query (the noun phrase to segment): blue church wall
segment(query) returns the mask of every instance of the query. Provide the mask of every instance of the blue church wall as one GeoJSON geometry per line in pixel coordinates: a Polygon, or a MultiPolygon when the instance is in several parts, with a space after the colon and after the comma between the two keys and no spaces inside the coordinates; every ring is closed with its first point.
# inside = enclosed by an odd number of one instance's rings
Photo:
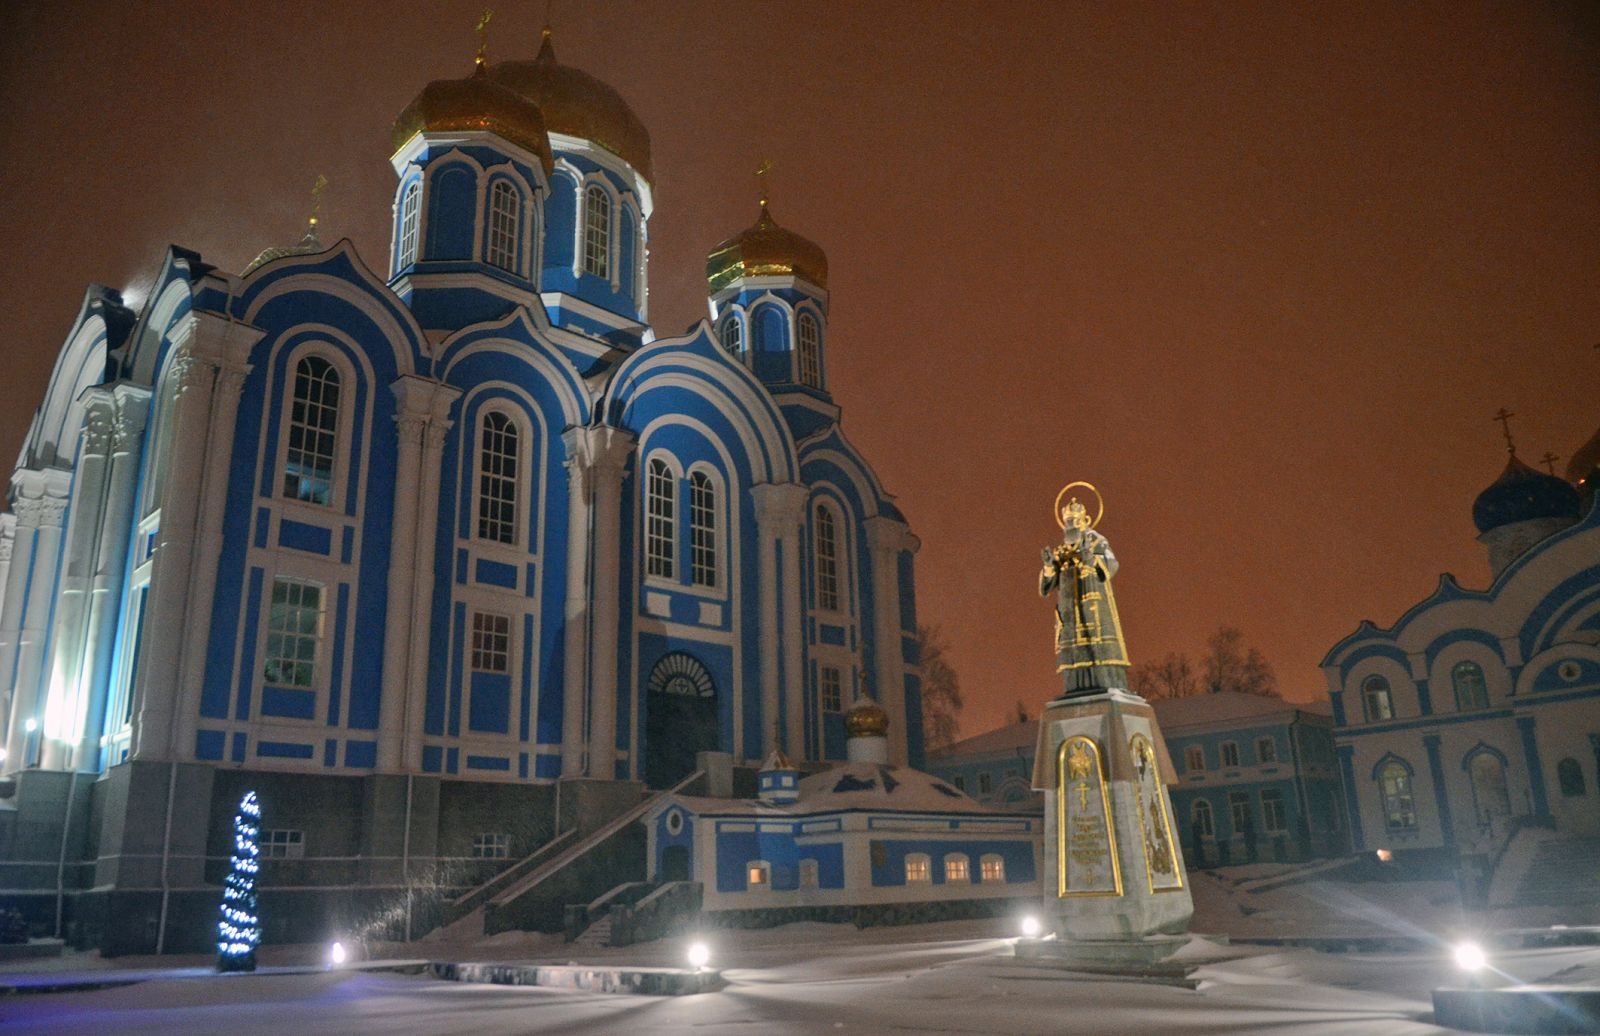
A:
{"type": "Polygon", "coordinates": [[[1600,599],[1600,565],[1580,570],[1561,581],[1533,608],[1517,634],[1523,658],[1531,658],[1554,643],[1554,634],[1574,615],[1600,599]]]}
{"type": "Polygon", "coordinates": [[[766,384],[787,384],[794,381],[792,358],[789,342],[789,315],[779,306],[769,301],[761,303],[751,312],[749,321],[750,341],[749,349],[754,373],[766,384]]]}
{"type": "Polygon", "coordinates": [[[428,210],[425,247],[421,258],[425,260],[473,260],[478,170],[465,162],[457,160],[442,160],[428,168],[429,183],[424,195],[428,210]]]}
{"type": "Polygon", "coordinates": [[[983,841],[924,839],[890,840],[873,840],[871,850],[871,884],[880,887],[906,886],[906,857],[921,853],[929,858],[931,885],[946,885],[945,869],[942,862],[946,855],[957,854],[968,857],[970,884],[981,884],[981,877],[978,856],[993,854],[1001,856],[1004,863],[1006,883],[1032,882],[1037,878],[1032,839],[983,841]]]}
{"type": "Polygon", "coordinates": [[[779,825],[729,821],[715,821],[716,863],[716,886],[718,892],[739,892],[748,889],[747,864],[759,860],[770,864],[770,886],[773,891],[792,891],[799,888],[799,863],[801,859],[816,859],[818,863],[818,888],[844,888],[843,848],[840,843],[815,843],[799,846],[792,831],[784,832],[765,830],[779,825]],[[739,830],[747,827],[761,830],[739,830]]]}
{"type": "Polygon", "coordinates": [[[626,183],[616,173],[581,155],[560,151],[555,173],[551,176],[551,196],[545,207],[546,238],[544,268],[540,284],[541,291],[568,293],[602,309],[636,321],[640,317],[635,298],[637,223],[624,239],[625,222],[623,215],[630,204],[638,205],[626,183]],[[613,277],[600,277],[583,271],[578,232],[584,218],[584,193],[591,184],[599,184],[607,191],[611,204],[611,259],[615,264],[616,289],[612,284],[613,277]]]}
{"type": "Polygon", "coordinates": [[[636,297],[637,268],[636,245],[638,234],[637,222],[630,208],[624,205],[621,209],[618,221],[619,237],[617,244],[617,257],[619,289],[619,295],[631,305],[636,297]]]}
{"type": "Polygon", "coordinates": [[[542,290],[561,290],[557,284],[571,285],[577,222],[577,180],[565,169],[559,168],[550,178],[550,192],[544,206],[544,229],[542,290]],[[565,283],[559,280],[564,273],[565,283]]]}

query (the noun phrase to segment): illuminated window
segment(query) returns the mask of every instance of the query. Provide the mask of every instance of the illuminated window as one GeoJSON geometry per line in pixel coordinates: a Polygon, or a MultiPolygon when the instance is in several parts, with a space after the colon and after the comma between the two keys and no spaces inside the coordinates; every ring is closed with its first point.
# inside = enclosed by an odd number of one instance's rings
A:
{"type": "Polygon", "coordinates": [[[497,180],[492,187],[489,225],[487,239],[487,261],[492,265],[510,272],[517,272],[517,245],[520,221],[520,201],[516,187],[504,180],[497,180]]]}
{"type": "Polygon", "coordinates": [[[502,674],[509,673],[510,618],[504,615],[474,611],[473,616],[471,656],[471,669],[475,672],[502,674]]]}
{"type": "Polygon", "coordinates": [[[1239,751],[1237,743],[1231,742],[1225,742],[1220,746],[1221,752],[1221,766],[1226,767],[1236,767],[1240,766],[1239,751]]]}
{"type": "Polygon", "coordinates": [[[1488,704],[1486,684],[1483,670],[1476,662],[1464,661],[1456,664],[1450,672],[1458,711],[1468,711],[1487,708],[1488,704]]]}
{"type": "Polygon", "coordinates": [[[1388,681],[1380,676],[1371,676],[1362,683],[1362,696],[1367,722],[1374,722],[1393,719],[1392,697],[1388,681]]]}
{"type": "Polygon", "coordinates": [[[1203,772],[1206,768],[1203,747],[1196,744],[1186,749],[1186,769],[1191,772],[1203,772]]]}
{"type": "Polygon", "coordinates": [[[833,514],[826,506],[818,505],[815,512],[816,605],[820,610],[837,611],[840,605],[838,563],[838,532],[833,514]]]}
{"type": "Polygon", "coordinates": [[[1280,833],[1287,829],[1285,809],[1281,791],[1274,789],[1268,789],[1261,792],[1261,801],[1264,829],[1270,833],[1280,833]]]}
{"type": "Polygon", "coordinates": [[[822,711],[836,713],[842,711],[842,682],[840,670],[836,667],[822,666],[819,673],[819,687],[822,711]]]}
{"type": "Polygon", "coordinates": [[[500,543],[513,544],[517,539],[517,503],[519,430],[506,414],[490,410],[482,418],[479,445],[479,491],[478,538],[500,543]]]}
{"type": "Polygon", "coordinates": [[[802,313],[798,320],[798,343],[799,373],[801,383],[809,387],[821,388],[819,332],[816,318],[808,313],[802,313]]]}
{"type": "Polygon", "coordinates": [[[924,854],[910,854],[905,859],[906,883],[931,883],[931,862],[928,856],[924,854]]]}
{"type": "Polygon", "coordinates": [[[475,833],[471,851],[472,858],[479,859],[505,859],[509,857],[510,837],[508,833],[493,832],[475,833]]]}
{"type": "Polygon", "coordinates": [[[807,858],[799,861],[798,871],[799,875],[799,885],[803,888],[816,888],[819,884],[819,862],[813,858],[807,858]]]}
{"type": "Polygon", "coordinates": [[[945,857],[944,863],[945,879],[946,883],[957,882],[971,882],[968,858],[964,855],[953,854],[945,857]]]}
{"type": "Polygon", "coordinates": [[[723,324],[721,334],[721,343],[724,349],[731,354],[737,355],[743,350],[743,338],[742,323],[737,315],[729,315],[723,324]]]}
{"type": "Polygon", "coordinates": [[[413,264],[416,259],[419,226],[421,185],[419,181],[413,181],[404,192],[401,205],[401,227],[397,271],[413,264]]]}
{"type": "Polygon", "coordinates": [[[284,859],[299,859],[304,857],[304,831],[289,829],[271,829],[262,831],[259,842],[260,854],[263,858],[284,859]]]}
{"type": "Polygon", "coordinates": [[[670,579],[675,576],[675,480],[671,470],[663,460],[655,459],[649,462],[646,487],[647,507],[646,545],[648,575],[670,579]]]}
{"type": "Polygon", "coordinates": [[[1276,747],[1275,739],[1269,737],[1263,737],[1256,740],[1256,750],[1258,762],[1265,764],[1277,762],[1276,747]]]}
{"type": "Polygon", "coordinates": [[[765,888],[770,887],[770,864],[760,861],[755,861],[747,864],[747,884],[750,889],[765,888]]]}
{"type": "Polygon", "coordinates": [[[1416,831],[1417,825],[1410,771],[1399,761],[1390,761],[1380,771],[1378,777],[1383,804],[1386,829],[1391,832],[1416,831]]]}
{"type": "Polygon", "coordinates": [[[1199,836],[1205,838],[1214,837],[1214,824],[1213,811],[1210,803],[1203,799],[1196,799],[1191,808],[1191,819],[1192,827],[1199,836]]]}
{"type": "Polygon", "coordinates": [[[268,631],[265,655],[264,677],[267,683],[281,686],[308,689],[313,687],[319,646],[322,635],[322,586],[315,583],[280,578],[274,580],[268,612],[268,631]]]}
{"type": "Polygon", "coordinates": [[[313,355],[301,358],[296,367],[291,405],[282,493],[285,497],[326,506],[331,503],[337,437],[340,376],[331,363],[322,357],[313,355]]]}
{"type": "Polygon", "coordinates": [[[713,587],[717,586],[717,566],[716,489],[709,476],[704,471],[694,471],[689,478],[689,509],[691,560],[691,581],[695,586],[713,587]]]}
{"type": "Polygon", "coordinates": [[[609,253],[611,213],[611,199],[603,187],[592,185],[585,191],[585,207],[583,265],[584,272],[603,278],[610,277],[610,258],[609,253]]]}
{"type": "Polygon", "coordinates": [[[995,854],[987,854],[980,859],[980,869],[981,879],[983,883],[996,882],[1001,883],[1005,882],[1005,868],[1003,858],[995,854]]]}

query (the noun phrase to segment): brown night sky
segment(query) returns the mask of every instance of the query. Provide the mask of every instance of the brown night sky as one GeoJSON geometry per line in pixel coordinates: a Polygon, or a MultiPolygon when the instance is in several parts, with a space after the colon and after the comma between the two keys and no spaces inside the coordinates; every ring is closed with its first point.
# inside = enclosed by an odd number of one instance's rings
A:
{"type": "MultiPolygon", "coordinates": [[[[1600,314],[1600,7],[1584,3],[1226,4],[689,3],[557,1],[557,54],[618,87],[652,131],[657,176],[651,271],[654,323],[673,334],[704,315],[703,255],[755,218],[751,170],[762,155],[775,159],[773,214],[828,250],[833,298],[828,374],[847,427],[923,538],[918,566],[921,616],[946,630],[968,699],[965,734],[993,727],[1018,697],[1037,704],[1054,693],[1049,607],[1033,595],[1038,549],[1056,535],[1048,504],[1066,479],[1097,481],[1110,501],[1104,526],[1124,564],[1117,593],[1135,658],[1196,649],[1220,622],[1236,623],[1270,655],[1288,697],[1321,694],[1320,655],[1365,616],[1387,625],[1450,569],[1471,586],[1488,581],[1469,506],[1505,463],[1493,411],[1510,406],[1522,456],[1568,455],[1596,429],[1600,314]]],[[[14,456],[87,282],[147,285],[169,241],[236,271],[263,247],[299,239],[313,177],[328,175],[323,240],[348,236],[382,274],[390,235],[389,124],[426,80],[468,73],[479,2],[163,3],[6,4],[0,14],[0,336],[8,355],[0,456],[14,456]]],[[[501,3],[491,31],[491,59],[533,55],[544,3],[501,3]]]]}

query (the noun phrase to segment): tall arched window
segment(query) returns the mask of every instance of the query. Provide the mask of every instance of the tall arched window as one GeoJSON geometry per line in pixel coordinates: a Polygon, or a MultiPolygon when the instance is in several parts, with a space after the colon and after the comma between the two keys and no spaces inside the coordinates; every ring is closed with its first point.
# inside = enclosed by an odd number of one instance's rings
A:
{"type": "Polygon", "coordinates": [[[490,411],[483,415],[479,437],[478,538],[494,542],[512,544],[517,541],[517,502],[520,436],[518,428],[505,413],[490,411]]]}
{"type": "Polygon", "coordinates": [[[675,480],[672,471],[664,461],[655,458],[649,462],[646,489],[646,535],[647,575],[669,579],[675,578],[675,480]]]}
{"type": "Polygon", "coordinates": [[[1373,722],[1393,719],[1393,708],[1391,691],[1388,681],[1383,677],[1374,675],[1366,679],[1362,685],[1362,696],[1367,722],[1373,722]]]}
{"type": "Polygon", "coordinates": [[[413,181],[404,192],[401,205],[401,226],[399,247],[397,261],[397,271],[413,264],[416,259],[419,226],[421,185],[420,181],[413,181]]]}
{"type": "Polygon", "coordinates": [[[326,506],[331,504],[336,451],[340,379],[337,369],[322,356],[310,355],[298,361],[294,380],[282,490],[285,497],[326,506]]]}
{"type": "Polygon", "coordinates": [[[1379,782],[1383,805],[1386,829],[1391,832],[1415,831],[1417,827],[1410,773],[1403,764],[1397,761],[1390,761],[1379,771],[1379,782]]]}
{"type": "Polygon", "coordinates": [[[1214,837],[1214,820],[1211,804],[1206,799],[1196,799],[1192,806],[1192,826],[1194,833],[1200,837],[1214,837]]]}
{"type": "Polygon", "coordinates": [[[743,351],[743,333],[741,319],[736,315],[730,314],[723,323],[721,334],[721,344],[727,352],[736,356],[743,351]]]}
{"type": "Polygon", "coordinates": [[[1567,757],[1560,760],[1557,766],[1558,784],[1563,797],[1581,796],[1586,794],[1586,781],[1580,765],[1576,759],[1571,757],[1567,757]]]}
{"type": "Polygon", "coordinates": [[[691,581],[695,586],[713,587],[717,586],[717,506],[715,485],[704,471],[694,471],[689,478],[689,513],[691,545],[691,581]]]}
{"type": "Polygon", "coordinates": [[[819,329],[815,317],[808,313],[802,313],[798,319],[798,344],[799,375],[801,383],[809,387],[821,388],[819,329]]]}
{"type": "Polygon", "coordinates": [[[517,271],[517,247],[520,225],[520,200],[516,188],[504,179],[495,181],[491,190],[490,216],[487,239],[486,259],[492,265],[513,273],[517,271]]]}
{"type": "Polygon", "coordinates": [[[815,512],[815,544],[816,606],[821,610],[838,611],[840,606],[839,577],[839,552],[837,523],[832,511],[824,505],[817,505],[815,512]]]}
{"type": "Polygon", "coordinates": [[[591,185],[585,190],[584,224],[583,271],[602,278],[610,278],[611,199],[605,189],[597,185],[591,185]]]}
{"type": "Polygon", "coordinates": [[[1476,662],[1463,661],[1456,664],[1450,672],[1458,711],[1467,711],[1486,708],[1488,704],[1485,679],[1483,670],[1476,662]]]}

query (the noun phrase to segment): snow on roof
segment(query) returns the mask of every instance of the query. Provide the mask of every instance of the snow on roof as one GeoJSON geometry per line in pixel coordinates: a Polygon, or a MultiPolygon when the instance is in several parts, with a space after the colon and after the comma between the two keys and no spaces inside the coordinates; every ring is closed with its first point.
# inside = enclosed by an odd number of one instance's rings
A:
{"type": "Polygon", "coordinates": [[[843,763],[800,780],[797,801],[788,805],[776,805],[755,800],[681,796],[669,797],[699,815],[736,815],[788,816],[840,811],[872,811],[950,814],[989,814],[1013,812],[984,806],[936,777],[911,768],[874,763],[843,763]]]}
{"type": "Polygon", "coordinates": [[[1283,716],[1296,710],[1322,715],[1331,715],[1331,707],[1324,700],[1320,709],[1317,702],[1292,702],[1280,698],[1225,691],[1173,699],[1158,699],[1151,703],[1163,730],[1199,725],[1237,723],[1250,720],[1263,720],[1275,716],[1283,716]]]}
{"type": "Polygon", "coordinates": [[[929,761],[941,761],[958,756],[976,756],[994,753],[1010,753],[1019,748],[1031,752],[1035,747],[1038,735],[1038,723],[1034,719],[1015,723],[964,739],[930,754],[929,761]]]}

